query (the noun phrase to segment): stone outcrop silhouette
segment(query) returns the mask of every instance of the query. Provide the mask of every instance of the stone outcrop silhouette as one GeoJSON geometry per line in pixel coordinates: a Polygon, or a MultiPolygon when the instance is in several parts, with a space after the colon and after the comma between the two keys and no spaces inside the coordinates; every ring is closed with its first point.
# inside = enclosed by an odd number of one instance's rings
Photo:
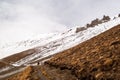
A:
{"type": "Polygon", "coordinates": [[[88,23],[84,26],[86,27],[80,27],[76,29],[76,33],[80,32],[81,31],[85,30],[91,27],[94,27],[100,24],[110,21],[111,18],[109,16],[105,16],[105,14],[102,19],[95,18],[97,19],[94,20],[90,22],[92,23],[88,23]]]}

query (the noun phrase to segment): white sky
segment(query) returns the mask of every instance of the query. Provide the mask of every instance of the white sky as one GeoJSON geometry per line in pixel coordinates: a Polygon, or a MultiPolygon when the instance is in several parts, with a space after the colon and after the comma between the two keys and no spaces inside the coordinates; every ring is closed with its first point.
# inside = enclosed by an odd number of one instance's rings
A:
{"type": "Polygon", "coordinates": [[[4,43],[5,42],[21,40],[21,39],[28,38],[32,35],[35,34],[47,33],[54,32],[63,31],[67,29],[68,28],[76,26],[80,26],[85,24],[93,19],[98,18],[96,17],[101,17],[105,14],[106,15],[113,16],[119,14],[120,10],[120,0],[0,0],[0,43],[4,43]]]}

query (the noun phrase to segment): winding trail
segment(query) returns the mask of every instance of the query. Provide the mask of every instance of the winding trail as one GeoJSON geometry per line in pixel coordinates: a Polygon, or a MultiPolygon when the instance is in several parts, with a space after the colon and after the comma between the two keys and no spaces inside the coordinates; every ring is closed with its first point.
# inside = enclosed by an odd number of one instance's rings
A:
{"type": "Polygon", "coordinates": [[[12,71],[8,73],[0,75],[0,80],[4,78],[8,77],[15,74],[24,70],[26,68],[20,68],[20,69],[12,71]]]}
{"type": "Polygon", "coordinates": [[[36,69],[37,69],[38,77],[40,77],[40,80],[48,80],[43,74],[41,71],[39,66],[37,66],[36,69]]]}

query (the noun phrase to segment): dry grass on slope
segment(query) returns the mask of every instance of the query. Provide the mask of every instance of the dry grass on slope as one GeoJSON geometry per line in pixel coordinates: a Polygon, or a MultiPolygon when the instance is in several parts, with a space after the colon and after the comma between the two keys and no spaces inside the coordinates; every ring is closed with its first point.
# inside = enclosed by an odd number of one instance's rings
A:
{"type": "Polygon", "coordinates": [[[91,39],[86,41],[81,44],[78,45],[74,47],[64,51],[54,56],[53,57],[51,60],[45,62],[46,65],[52,66],[56,68],[60,68],[61,70],[66,69],[71,70],[72,74],[76,76],[78,79],[83,80],[115,80],[119,80],[120,78],[120,25],[119,25],[91,39]]]}
{"type": "Polygon", "coordinates": [[[26,69],[21,72],[14,75],[7,79],[5,80],[42,80],[41,77],[40,75],[39,77],[39,72],[37,71],[41,70],[36,66],[37,67],[31,66],[29,66],[25,68],[26,69]]]}

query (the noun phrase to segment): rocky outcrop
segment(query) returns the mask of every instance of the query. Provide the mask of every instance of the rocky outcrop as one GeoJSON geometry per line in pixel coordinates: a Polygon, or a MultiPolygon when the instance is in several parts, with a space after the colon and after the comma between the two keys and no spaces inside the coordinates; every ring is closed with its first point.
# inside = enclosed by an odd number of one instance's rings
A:
{"type": "Polygon", "coordinates": [[[98,26],[96,25],[100,24],[110,21],[111,18],[109,16],[105,16],[105,14],[102,19],[100,19],[96,18],[95,20],[91,21],[91,23],[86,24],[85,27],[82,27],[76,28],[76,33],[77,33],[84,30],[89,29],[87,28],[98,26]]]}
{"type": "Polygon", "coordinates": [[[76,28],[76,33],[80,32],[81,31],[86,30],[86,28],[84,27],[79,27],[81,28],[76,28]]]}
{"type": "Polygon", "coordinates": [[[120,17],[120,14],[117,16],[120,17]]]}

